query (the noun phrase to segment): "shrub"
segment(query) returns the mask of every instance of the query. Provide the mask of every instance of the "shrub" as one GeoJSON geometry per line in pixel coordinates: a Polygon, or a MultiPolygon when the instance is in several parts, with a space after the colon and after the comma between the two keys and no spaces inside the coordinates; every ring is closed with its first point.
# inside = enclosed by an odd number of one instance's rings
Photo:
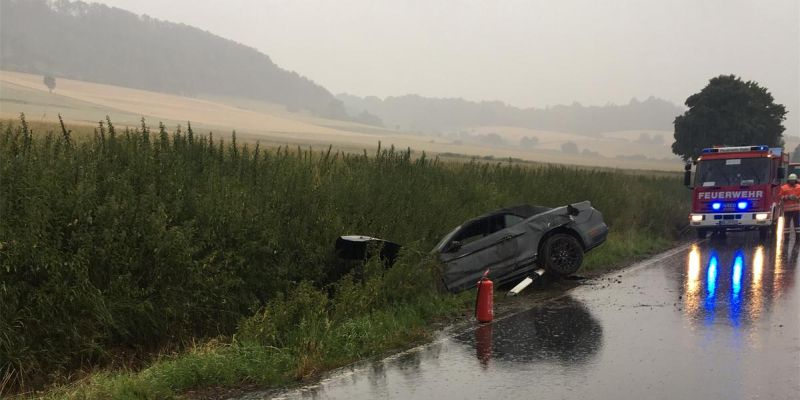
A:
{"type": "Polygon", "coordinates": [[[409,322],[432,316],[447,300],[433,291],[435,269],[424,256],[443,235],[467,219],[499,207],[527,203],[553,206],[588,199],[602,212],[614,232],[670,239],[685,222],[685,194],[678,175],[661,176],[556,166],[528,167],[503,163],[446,163],[422,155],[413,159],[411,150],[381,149],[371,155],[282,147],[267,150],[259,145],[194,134],[191,127],[170,133],[162,124],[156,133],[145,125],[118,133],[110,120],[98,125],[93,136],[82,140],[63,133],[34,134],[24,119],[0,126],[0,372],[0,380],[9,376],[11,386],[34,388],[75,371],[108,364],[114,351],[144,355],[165,347],[173,349],[195,339],[234,334],[267,345],[290,344],[311,349],[356,333],[360,322],[391,326],[389,305],[408,310],[409,322]],[[403,243],[406,253],[390,271],[369,264],[362,276],[330,273],[336,264],[332,246],[336,236],[348,233],[364,234],[403,243]],[[307,333],[297,336],[296,326],[303,326],[307,333]]]}

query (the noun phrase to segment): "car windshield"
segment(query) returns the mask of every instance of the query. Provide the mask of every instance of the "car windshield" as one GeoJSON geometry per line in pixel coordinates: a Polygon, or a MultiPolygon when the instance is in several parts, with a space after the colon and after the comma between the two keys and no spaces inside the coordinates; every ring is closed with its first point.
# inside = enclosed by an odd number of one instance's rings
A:
{"type": "Polygon", "coordinates": [[[441,251],[446,244],[448,244],[451,240],[461,228],[461,226],[458,226],[449,233],[434,247],[434,251],[441,251]]]}
{"type": "Polygon", "coordinates": [[[766,158],[744,158],[740,159],[727,159],[705,160],[700,161],[697,168],[696,177],[696,185],[705,187],[720,186],[743,186],[769,183],[770,175],[770,169],[769,167],[770,159],[766,158]]]}

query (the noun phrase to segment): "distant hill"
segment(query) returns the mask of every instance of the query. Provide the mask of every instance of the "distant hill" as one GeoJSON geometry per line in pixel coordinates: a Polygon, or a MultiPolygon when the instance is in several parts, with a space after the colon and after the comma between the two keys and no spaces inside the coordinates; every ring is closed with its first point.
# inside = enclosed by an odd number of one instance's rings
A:
{"type": "Polygon", "coordinates": [[[303,109],[327,118],[348,119],[342,103],[323,87],[294,72],[281,69],[266,55],[252,48],[187,25],[167,22],[104,5],[79,2],[34,0],[0,0],[0,69],[33,73],[191,96],[204,95],[234,96],[269,101],[285,105],[292,109],[303,109]]]}
{"type": "Polygon", "coordinates": [[[259,100],[285,105],[290,111],[307,110],[316,116],[360,122],[396,130],[434,134],[477,126],[500,125],[592,135],[602,132],[629,130],[672,130],[672,120],[684,110],[669,102],[651,97],[643,101],[633,100],[626,105],[584,106],[577,104],[539,109],[514,107],[501,102],[474,102],[461,99],[442,99],[408,95],[383,99],[372,97],[362,98],[345,94],[334,96],[323,87],[294,72],[281,69],[266,55],[252,48],[190,26],[163,21],[103,5],[63,0],[0,0],[0,69],[46,75],[189,96],[226,96],[259,100]]]}
{"type": "Polygon", "coordinates": [[[355,115],[365,111],[381,119],[386,127],[406,131],[438,133],[477,126],[503,125],[595,136],[599,133],[628,130],[673,130],[672,121],[685,110],[670,102],[652,97],[642,101],[635,99],[624,105],[586,106],[578,104],[554,106],[542,109],[513,107],[502,102],[474,102],[456,98],[428,98],[415,95],[409,95],[382,99],[372,96],[362,97],[339,93],[338,98],[343,101],[348,112],[355,115]]]}

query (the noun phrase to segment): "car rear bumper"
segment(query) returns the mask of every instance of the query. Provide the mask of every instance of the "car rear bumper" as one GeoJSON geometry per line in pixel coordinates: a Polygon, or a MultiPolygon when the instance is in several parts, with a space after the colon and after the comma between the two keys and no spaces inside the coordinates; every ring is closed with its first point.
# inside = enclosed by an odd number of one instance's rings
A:
{"type": "Polygon", "coordinates": [[[609,227],[604,222],[600,227],[592,229],[588,233],[590,240],[584,250],[588,251],[600,245],[605,242],[608,236],[609,232],[609,227]]]}

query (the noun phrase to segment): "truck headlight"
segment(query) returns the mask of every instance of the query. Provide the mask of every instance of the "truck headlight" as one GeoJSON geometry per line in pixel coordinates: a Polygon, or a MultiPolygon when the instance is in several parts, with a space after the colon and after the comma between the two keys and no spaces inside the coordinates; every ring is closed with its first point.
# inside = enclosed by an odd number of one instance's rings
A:
{"type": "Polygon", "coordinates": [[[691,217],[691,221],[694,222],[699,222],[703,220],[703,215],[701,214],[692,214],[691,217]]]}
{"type": "Polygon", "coordinates": [[[769,216],[769,214],[767,213],[758,213],[755,215],[755,219],[758,221],[766,221],[769,216]]]}

